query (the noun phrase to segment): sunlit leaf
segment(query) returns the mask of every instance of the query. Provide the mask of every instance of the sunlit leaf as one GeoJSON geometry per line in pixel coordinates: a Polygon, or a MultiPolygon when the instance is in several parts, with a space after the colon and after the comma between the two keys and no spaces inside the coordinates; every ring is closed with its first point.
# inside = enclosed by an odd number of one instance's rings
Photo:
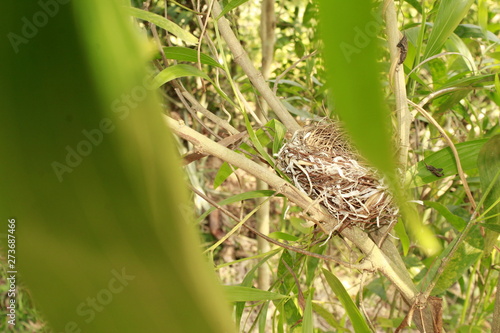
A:
{"type": "Polygon", "coordinates": [[[393,170],[394,163],[392,149],[390,142],[391,134],[390,118],[389,111],[383,99],[377,63],[379,56],[377,52],[378,35],[383,27],[383,21],[381,13],[373,10],[369,1],[341,1],[321,0],[320,5],[320,31],[324,46],[324,57],[327,69],[327,82],[330,87],[335,111],[344,123],[355,145],[361,153],[365,157],[376,167],[383,172],[390,174],[393,170]]]}
{"type": "Polygon", "coordinates": [[[354,329],[356,333],[366,332],[367,333],[372,331],[358,308],[354,303],[344,287],[340,281],[336,276],[326,269],[323,269],[323,273],[328,283],[332,290],[339,299],[342,305],[346,311],[350,319],[354,329]]]}
{"type": "Polygon", "coordinates": [[[175,35],[186,42],[194,44],[198,43],[198,38],[193,35],[189,32],[183,29],[173,22],[159,15],[146,11],[136,8],[131,7],[127,7],[127,9],[131,15],[138,18],[152,23],[158,26],[175,35]]]}
{"type": "Polygon", "coordinates": [[[438,10],[431,33],[428,39],[427,46],[424,53],[424,59],[431,57],[439,52],[447,39],[453,32],[465,16],[467,13],[474,0],[442,0],[439,4],[438,10]]]}

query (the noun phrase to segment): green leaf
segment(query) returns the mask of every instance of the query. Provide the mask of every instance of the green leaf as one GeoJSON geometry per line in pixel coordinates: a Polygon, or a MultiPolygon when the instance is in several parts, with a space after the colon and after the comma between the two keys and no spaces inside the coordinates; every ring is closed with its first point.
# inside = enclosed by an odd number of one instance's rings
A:
{"type": "Polygon", "coordinates": [[[217,20],[218,20],[227,13],[237,7],[243,4],[249,0],[232,0],[224,7],[219,15],[216,19],[217,20]]]}
{"type": "Polygon", "coordinates": [[[488,32],[488,4],[486,0],[478,0],[478,22],[484,35],[488,32]]]}
{"type": "Polygon", "coordinates": [[[488,229],[495,232],[498,236],[498,233],[500,233],[500,225],[495,223],[481,223],[481,226],[483,226],[488,229]]]}
{"type": "Polygon", "coordinates": [[[446,41],[445,43],[446,49],[452,52],[457,52],[461,54],[464,62],[468,69],[470,71],[474,73],[477,72],[477,66],[471,53],[469,49],[462,39],[457,36],[456,34],[452,33],[446,41]]]}
{"type": "MultiPolygon", "coordinates": [[[[467,242],[462,243],[447,264],[443,273],[438,280],[432,292],[433,295],[439,295],[445,292],[464,275],[467,270],[471,267],[482,254],[482,250],[472,246],[469,242],[474,243],[482,242],[482,238],[476,226],[476,232],[471,232],[467,242]],[[475,239],[470,239],[472,237],[475,239]]],[[[447,255],[455,242],[451,242],[440,256],[440,259],[447,255]]],[[[437,268],[435,264],[429,275],[437,268]]]]}
{"type": "Polygon", "coordinates": [[[331,311],[326,309],[319,304],[317,303],[312,303],[312,305],[314,312],[322,317],[328,324],[334,328],[335,328],[335,332],[349,332],[351,331],[347,328],[346,328],[332,315],[331,311]]]}
{"type": "Polygon", "coordinates": [[[283,142],[286,132],[286,128],[282,123],[275,119],[270,120],[266,126],[267,127],[271,128],[274,135],[273,145],[272,149],[273,155],[278,153],[281,148],[283,144],[283,142]]]}
{"type": "Polygon", "coordinates": [[[275,162],[274,161],[267,151],[267,149],[263,147],[263,145],[259,139],[257,135],[257,133],[253,128],[246,114],[244,114],[245,125],[250,139],[255,149],[259,152],[260,156],[261,157],[270,165],[273,167],[275,166],[275,162]]]}
{"type": "Polygon", "coordinates": [[[288,234],[288,233],[276,231],[277,232],[273,232],[268,235],[271,238],[278,240],[280,239],[289,241],[294,242],[298,240],[298,237],[288,234]]]}
{"type": "Polygon", "coordinates": [[[456,79],[454,78],[448,81],[441,86],[440,89],[451,87],[475,87],[473,88],[483,87],[486,85],[490,85],[494,82],[495,76],[494,74],[487,74],[483,75],[475,75],[464,78],[460,77],[456,79]]]}
{"type": "Polygon", "coordinates": [[[277,300],[287,298],[287,296],[272,292],[262,290],[249,287],[237,286],[222,286],[228,299],[232,302],[254,301],[277,300]]]}
{"type": "Polygon", "coordinates": [[[367,333],[371,332],[369,326],[359,310],[352,300],[350,296],[340,281],[336,276],[326,269],[323,269],[323,273],[329,285],[334,293],[336,294],[349,317],[356,333],[366,332],[367,333]]]}
{"type": "Polygon", "coordinates": [[[136,8],[131,7],[127,7],[128,12],[133,16],[138,18],[152,23],[175,35],[186,42],[194,44],[198,44],[198,38],[171,21],[159,15],[146,11],[136,8]]]}
{"type": "Polygon", "coordinates": [[[314,324],[312,306],[312,297],[314,293],[311,289],[308,296],[306,300],[306,304],[304,310],[302,325],[302,332],[305,333],[313,333],[314,329],[314,324]]]}
{"type": "Polygon", "coordinates": [[[295,107],[285,99],[281,101],[283,102],[282,103],[289,112],[300,117],[308,119],[314,119],[317,117],[316,116],[306,111],[299,109],[295,107]]]}
{"type": "Polygon", "coordinates": [[[153,80],[153,87],[158,88],[164,84],[172,80],[183,77],[191,77],[189,76],[199,77],[205,79],[211,83],[221,97],[234,106],[234,103],[210,78],[207,74],[201,71],[197,68],[193,66],[185,64],[179,64],[177,65],[169,66],[160,72],[153,80]]]}
{"type": "Polygon", "coordinates": [[[324,56],[327,75],[327,82],[331,90],[335,111],[344,123],[354,144],[368,161],[385,174],[391,174],[394,169],[393,149],[391,143],[391,135],[390,114],[386,103],[383,99],[378,62],[379,58],[378,37],[383,28],[383,20],[380,12],[372,12],[372,4],[368,1],[342,1],[320,0],[320,31],[324,46],[324,56]]]}
{"type": "MultiPolygon", "coordinates": [[[[443,168],[442,172],[446,178],[446,176],[455,175],[457,172],[456,164],[451,148],[447,147],[428,156],[423,160],[412,166],[407,172],[407,184],[412,187],[417,187],[441,179],[427,169],[426,164],[438,168],[443,168]]],[[[462,166],[465,171],[477,168],[477,157],[482,146],[486,143],[487,139],[480,139],[457,144],[455,146],[458,152],[462,166]]]]}
{"type": "MultiPolygon", "coordinates": [[[[269,254],[262,259],[255,265],[251,268],[245,276],[240,286],[245,287],[251,287],[257,270],[261,265],[266,264],[269,259],[281,251],[279,248],[274,250],[269,254]]],[[[245,301],[240,302],[235,302],[235,313],[236,323],[240,323],[245,309],[245,301]]],[[[263,315],[265,314],[260,314],[263,315]]]]}
{"type": "Polygon", "coordinates": [[[432,30],[430,34],[424,54],[424,60],[438,53],[446,41],[465,16],[467,13],[474,0],[442,0],[439,4],[439,6],[432,30]]]}
{"type": "Polygon", "coordinates": [[[172,80],[182,77],[188,77],[192,76],[199,77],[203,78],[207,80],[211,80],[205,73],[201,71],[197,68],[190,65],[182,64],[173,65],[166,68],[157,74],[153,81],[155,88],[158,88],[164,84],[172,80]]]}
{"type": "Polygon", "coordinates": [[[450,212],[449,209],[442,204],[438,202],[428,201],[423,201],[426,206],[434,208],[437,211],[456,229],[461,232],[465,227],[467,222],[460,217],[450,212]]]}
{"type": "Polygon", "coordinates": [[[215,177],[213,185],[214,189],[218,188],[233,172],[236,168],[233,167],[226,162],[223,162],[223,163],[219,169],[215,177]]]}
{"type": "MultiPolygon", "coordinates": [[[[189,48],[183,47],[171,46],[173,47],[163,47],[163,51],[167,59],[172,59],[182,61],[187,61],[197,63],[198,61],[198,54],[197,50],[189,48]]],[[[223,69],[223,66],[221,65],[215,60],[211,57],[203,53],[200,53],[200,63],[216,67],[223,69]]]]}
{"type": "Polygon", "coordinates": [[[500,38],[490,31],[486,31],[486,35],[483,30],[480,26],[471,24],[460,24],[454,31],[459,37],[464,38],[482,38],[495,43],[500,44],[500,38]]]}
{"type": "MultiPolygon", "coordinates": [[[[495,135],[486,142],[480,152],[478,158],[478,162],[482,193],[487,196],[481,200],[484,202],[485,210],[491,209],[487,216],[500,213],[500,205],[496,202],[500,197],[500,179],[499,175],[500,171],[500,135],[495,135]]],[[[496,217],[488,221],[489,229],[491,231],[487,231],[486,239],[485,254],[489,253],[495,244],[498,237],[498,233],[494,231],[491,225],[500,225],[500,216],[496,216],[496,217]]]]}
{"type": "Polygon", "coordinates": [[[411,242],[405,228],[404,223],[400,220],[399,219],[394,228],[395,231],[397,236],[400,240],[403,252],[403,255],[406,256],[410,247],[411,242]]]}

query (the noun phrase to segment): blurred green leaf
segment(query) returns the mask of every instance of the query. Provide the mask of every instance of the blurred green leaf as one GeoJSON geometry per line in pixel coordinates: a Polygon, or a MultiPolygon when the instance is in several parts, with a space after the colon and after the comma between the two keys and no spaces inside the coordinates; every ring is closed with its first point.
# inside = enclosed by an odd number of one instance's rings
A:
{"type": "Polygon", "coordinates": [[[354,329],[355,333],[366,332],[371,332],[371,330],[365,319],[357,307],[354,303],[349,295],[340,281],[336,276],[326,269],[323,269],[323,273],[328,283],[332,290],[339,299],[342,305],[346,311],[350,319],[354,329]]]}
{"type": "Polygon", "coordinates": [[[422,7],[421,3],[417,0],[405,0],[405,2],[406,2],[412,6],[420,13],[422,13],[422,7]]]}
{"type": "Polygon", "coordinates": [[[500,225],[495,223],[481,223],[481,226],[483,226],[488,229],[497,233],[497,237],[499,232],[500,234],[500,225]]]}
{"type": "Polygon", "coordinates": [[[424,54],[424,60],[438,53],[446,41],[465,16],[467,13],[474,0],[442,0],[439,4],[438,12],[435,18],[432,30],[430,34],[424,54]]]}
{"type": "Polygon", "coordinates": [[[276,231],[277,232],[273,232],[268,235],[271,238],[278,240],[280,239],[294,242],[298,240],[298,237],[289,234],[284,232],[280,232],[276,231]]]}
{"type": "Polygon", "coordinates": [[[286,298],[287,296],[272,292],[262,290],[249,287],[237,286],[223,286],[223,288],[227,297],[231,302],[250,301],[276,300],[286,298]]]}
{"type": "Polygon", "coordinates": [[[131,7],[127,7],[128,12],[133,16],[146,21],[150,22],[175,35],[186,42],[194,44],[198,44],[198,38],[193,35],[189,32],[183,29],[173,22],[159,15],[146,11],[136,8],[131,7]]]}
{"type": "MultiPolygon", "coordinates": [[[[0,133],[0,155],[9,157],[9,163],[0,164],[1,216],[13,216],[17,222],[19,272],[54,332],[216,332],[233,332],[234,328],[221,287],[200,252],[200,245],[193,226],[179,159],[173,140],[164,121],[158,95],[144,84],[147,73],[147,40],[139,40],[136,29],[122,7],[123,1],[74,0],[64,5],[59,1],[58,13],[16,52],[12,47],[1,47],[0,52],[0,85],[5,97],[0,100],[0,122],[8,125],[0,133]]],[[[43,12],[40,7],[42,2],[6,2],[3,8],[10,18],[0,20],[0,31],[4,37],[11,31],[20,32],[23,17],[43,12]]]]}
{"type": "Polygon", "coordinates": [[[384,101],[379,76],[377,61],[379,57],[377,49],[378,36],[383,27],[383,20],[380,12],[372,12],[372,5],[370,1],[342,1],[320,0],[320,29],[321,37],[324,43],[324,57],[328,74],[327,78],[336,112],[344,123],[355,145],[361,153],[365,157],[376,167],[384,173],[391,174],[394,168],[394,163],[390,140],[391,136],[390,116],[389,111],[384,101]]]}

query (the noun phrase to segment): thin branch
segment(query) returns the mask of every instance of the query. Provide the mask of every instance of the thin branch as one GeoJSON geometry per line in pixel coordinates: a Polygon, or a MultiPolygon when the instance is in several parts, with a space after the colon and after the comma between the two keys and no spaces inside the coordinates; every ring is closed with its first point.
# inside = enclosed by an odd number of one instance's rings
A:
{"type": "MultiPolygon", "coordinates": [[[[244,71],[254,86],[260,93],[277,116],[286,127],[290,131],[294,132],[301,129],[301,127],[276,96],[271,90],[262,75],[262,73],[255,68],[247,53],[245,51],[229,25],[229,22],[223,17],[218,20],[219,30],[226,43],[233,55],[235,61],[244,71]]],[[[213,5],[212,14],[214,18],[218,17],[221,12],[221,8],[217,0],[213,5]]]]}
{"type": "Polygon", "coordinates": [[[201,113],[206,117],[213,122],[226,130],[231,134],[234,135],[240,132],[230,124],[226,120],[222,119],[211,112],[201,105],[188,91],[184,89],[181,94],[191,103],[193,109],[201,113]]]}

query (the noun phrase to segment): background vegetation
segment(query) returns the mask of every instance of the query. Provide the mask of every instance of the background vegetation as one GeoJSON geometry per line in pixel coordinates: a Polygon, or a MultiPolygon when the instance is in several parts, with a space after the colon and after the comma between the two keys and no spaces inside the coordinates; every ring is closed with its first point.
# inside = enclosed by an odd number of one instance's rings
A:
{"type": "MultiPolygon", "coordinates": [[[[174,133],[177,147],[184,160],[184,179],[189,185],[203,251],[224,285],[227,297],[233,302],[233,318],[241,332],[395,331],[399,327],[409,331],[500,332],[500,311],[494,302],[499,279],[497,237],[500,230],[500,136],[500,80],[497,73],[500,60],[500,7],[494,0],[388,1],[224,1],[133,1],[129,11],[145,40],[138,44],[114,5],[76,1],[66,7],[18,54],[3,52],[5,59],[16,64],[2,84],[7,93],[5,123],[13,124],[3,135],[2,155],[16,157],[1,170],[9,200],[6,212],[28,222],[18,235],[33,245],[23,245],[22,272],[44,314],[57,330],[64,326],[81,300],[99,291],[109,279],[112,267],[132,267],[151,288],[146,296],[141,288],[113,302],[92,325],[133,330],[134,316],[125,315],[138,301],[151,311],[150,327],[165,328],[162,313],[172,310],[172,299],[187,300],[177,313],[189,314],[190,321],[171,315],[181,331],[190,331],[189,325],[212,325],[219,332],[231,330],[231,321],[223,310],[210,319],[203,299],[215,299],[217,292],[207,287],[192,267],[203,267],[194,237],[177,242],[190,229],[180,216],[167,215],[179,205],[175,195],[183,185],[172,183],[180,178],[166,134],[165,121],[174,133]],[[387,231],[369,234],[353,226],[326,240],[334,221],[300,191],[294,189],[276,166],[276,154],[294,131],[327,118],[340,119],[360,153],[390,179],[404,180],[405,186],[391,188],[401,206],[402,217],[381,246],[377,246],[387,231]],[[84,129],[94,128],[104,116],[112,118],[117,129],[59,185],[47,165],[64,158],[65,146],[78,144],[84,129]],[[137,85],[160,89],[163,117],[154,96],[124,99],[137,85]],[[150,61],[153,81],[145,85],[144,58],[150,61]],[[64,26],[74,29],[63,37],[56,28],[64,26]],[[34,208],[26,208],[25,193],[34,193],[28,201],[34,208]],[[53,55],[62,42],[67,53],[53,55]],[[58,280],[58,284],[40,278],[49,274],[58,280]],[[58,200],[47,206],[47,195],[58,200]],[[175,285],[175,297],[166,285],[175,285]],[[151,304],[152,295],[161,296],[151,304]]],[[[7,35],[29,8],[11,4],[18,14],[3,23],[7,35]]],[[[36,321],[27,309],[25,323],[36,321]]]]}

